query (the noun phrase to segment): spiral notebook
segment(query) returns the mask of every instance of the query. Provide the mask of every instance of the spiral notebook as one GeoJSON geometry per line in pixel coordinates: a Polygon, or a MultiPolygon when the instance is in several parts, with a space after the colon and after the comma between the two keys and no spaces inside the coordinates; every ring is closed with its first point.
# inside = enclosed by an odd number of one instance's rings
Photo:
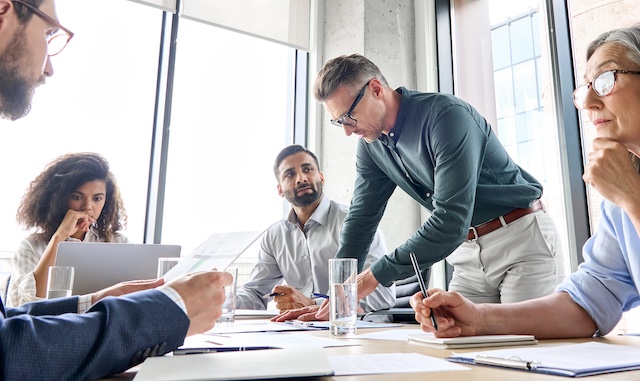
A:
{"type": "Polygon", "coordinates": [[[527,345],[536,344],[537,341],[533,335],[495,335],[473,336],[446,338],[439,338],[435,337],[431,334],[426,333],[424,334],[415,334],[409,335],[407,339],[409,343],[418,344],[440,349],[453,349],[481,347],[504,346],[527,345]]]}

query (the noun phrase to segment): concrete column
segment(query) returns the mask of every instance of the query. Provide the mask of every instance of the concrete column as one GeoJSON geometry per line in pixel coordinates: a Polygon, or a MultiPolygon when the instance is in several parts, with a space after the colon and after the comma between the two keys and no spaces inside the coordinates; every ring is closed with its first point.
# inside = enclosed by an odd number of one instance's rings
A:
{"type": "MultiPolygon", "coordinates": [[[[322,55],[322,63],[339,55],[359,53],[376,63],[392,87],[416,88],[416,68],[414,2],[409,0],[373,1],[355,0],[324,0],[320,6],[324,7],[323,33],[323,45],[318,47],[318,53],[322,55]]],[[[328,114],[323,110],[321,116],[321,124],[318,129],[316,149],[326,181],[325,191],[330,198],[348,205],[351,199],[355,178],[355,151],[358,140],[357,136],[345,137],[343,130],[330,124],[328,114]]],[[[423,222],[420,216],[420,206],[401,190],[397,190],[390,200],[381,224],[389,250],[393,250],[413,234],[423,222]]]]}

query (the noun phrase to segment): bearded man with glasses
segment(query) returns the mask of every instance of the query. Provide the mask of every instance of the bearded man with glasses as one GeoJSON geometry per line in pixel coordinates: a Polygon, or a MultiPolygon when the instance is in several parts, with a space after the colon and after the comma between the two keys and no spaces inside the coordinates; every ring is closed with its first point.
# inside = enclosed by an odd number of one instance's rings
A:
{"type": "MultiPolygon", "coordinates": [[[[449,287],[474,301],[484,303],[512,303],[546,295],[552,292],[562,277],[562,261],[559,252],[558,233],[550,216],[546,214],[539,199],[543,193],[541,184],[512,160],[485,119],[469,104],[454,96],[438,93],[422,93],[401,87],[394,90],[374,63],[359,54],[334,58],[326,63],[317,76],[314,89],[315,98],[323,104],[333,124],[343,129],[346,135],[356,134],[361,137],[357,150],[356,181],[349,211],[342,229],[341,242],[337,257],[355,257],[363,264],[367,248],[381,219],[388,200],[396,188],[400,188],[432,213],[413,236],[389,254],[373,263],[370,268],[360,273],[358,287],[359,297],[364,297],[379,284],[387,286],[414,273],[409,254],[414,252],[421,266],[425,268],[444,258],[455,268],[449,287]]],[[[315,316],[320,318],[326,311],[323,307],[315,316]]]]}
{"type": "MultiPolygon", "coordinates": [[[[5,308],[0,302],[0,380],[94,380],[121,372],[144,361],[146,357],[165,354],[183,344],[185,336],[204,332],[212,328],[217,318],[221,316],[221,305],[224,300],[224,287],[232,282],[231,274],[212,271],[181,277],[165,285],[163,280],[126,282],[89,295],[76,296],[26,304],[18,308],[5,308]]],[[[66,45],[74,34],[58,23],[53,0],[0,0],[0,117],[14,121],[28,114],[34,89],[54,73],[50,57],[57,55],[66,45]]]]}

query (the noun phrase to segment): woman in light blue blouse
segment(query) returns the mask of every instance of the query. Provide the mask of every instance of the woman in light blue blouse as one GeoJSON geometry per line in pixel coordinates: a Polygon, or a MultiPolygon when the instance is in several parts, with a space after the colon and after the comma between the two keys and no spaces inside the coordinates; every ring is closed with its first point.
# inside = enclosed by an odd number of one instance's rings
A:
{"type": "Polygon", "coordinates": [[[622,313],[640,305],[640,178],[640,23],[631,27],[614,30],[603,34],[590,44],[587,53],[588,60],[583,84],[576,89],[573,96],[576,107],[585,111],[598,132],[582,178],[605,198],[601,207],[602,217],[597,231],[583,247],[584,263],[549,296],[518,303],[498,305],[492,304],[476,305],[457,293],[429,289],[427,299],[419,292],[410,299],[423,330],[444,337],[491,334],[532,334],[539,338],[559,338],[586,337],[609,334],[621,319],[622,313]],[[430,321],[431,312],[435,315],[438,328],[437,333],[430,321]]]}

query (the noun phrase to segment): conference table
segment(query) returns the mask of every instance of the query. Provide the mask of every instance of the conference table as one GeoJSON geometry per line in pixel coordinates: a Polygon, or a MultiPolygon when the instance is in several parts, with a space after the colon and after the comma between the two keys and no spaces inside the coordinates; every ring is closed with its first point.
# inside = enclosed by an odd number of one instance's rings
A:
{"type": "MultiPolygon", "coordinates": [[[[408,381],[423,381],[427,379],[441,381],[458,380],[471,381],[508,380],[512,381],[527,380],[553,381],[560,380],[567,380],[572,378],[485,366],[463,365],[471,369],[467,371],[433,372],[376,374],[372,375],[336,376],[305,378],[305,380],[322,381],[332,380],[341,381],[393,381],[397,380],[408,381]]],[[[356,338],[347,339],[354,344],[359,345],[324,348],[327,355],[371,354],[384,353],[417,353],[437,358],[445,358],[452,354],[452,350],[437,349],[425,346],[412,344],[405,341],[399,341],[360,339],[356,338]]],[[[594,341],[612,344],[640,346],[640,336],[607,336],[602,338],[550,340],[539,340],[538,346],[558,345],[594,341]]],[[[616,380],[640,380],[640,370],[611,373],[581,378],[587,381],[616,380]]],[[[104,380],[116,381],[131,380],[135,377],[135,368],[122,374],[104,380]]],[[[501,349],[499,347],[491,348],[455,349],[455,353],[473,352],[486,349],[501,349]]],[[[329,337],[328,331],[305,331],[304,334],[318,335],[322,337],[329,337]]],[[[418,325],[406,324],[401,327],[387,329],[418,329],[418,325]]],[[[358,335],[373,332],[377,329],[359,329],[358,335]]]]}

